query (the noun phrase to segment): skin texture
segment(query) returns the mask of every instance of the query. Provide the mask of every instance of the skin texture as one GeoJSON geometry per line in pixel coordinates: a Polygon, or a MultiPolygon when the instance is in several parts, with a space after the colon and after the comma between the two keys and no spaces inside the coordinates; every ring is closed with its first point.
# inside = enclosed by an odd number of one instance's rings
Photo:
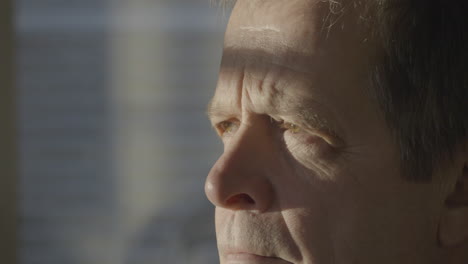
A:
{"type": "Polygon", "coordinates": [[[429,184],[410,183],[402,178],[399,168],[398,150],[372,96],[368,91],[367,72],[371,62],[372,43],[364,41],[364,28],[357,21],[358,14],[350,8],[331,29],[323,26],[330,12],[330,5],[322,1],[290,0],[275,1],[239,0],[234,8],[226,33],[224,50],[217,88],[208,110],[211,121],[224,143],[224,152],[208,174],[205,189],[208,198],[216,207],[216,230],[221,263],[301,263],[320,264],[343,263],[400,263],[445,263],[453,251],[439,245],[439,227],[446,211],[445,202],[454,186],[465,159],[456,159],[429,184]]]}

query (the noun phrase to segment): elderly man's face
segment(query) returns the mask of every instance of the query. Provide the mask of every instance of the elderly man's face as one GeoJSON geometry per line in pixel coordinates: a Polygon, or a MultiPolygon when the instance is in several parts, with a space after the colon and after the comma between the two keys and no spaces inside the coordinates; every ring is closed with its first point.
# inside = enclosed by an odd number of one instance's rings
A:
{"type": "Polygon", "coordinates": [[[224,51],[217,89],[209,108],[210,117],[224,144],[224,152],[209,173],[205,187],[208,198],[216,207],[216,229],[221,263],[309,263],[313,264],[352,263],[439,263],[441,254],[437,246],[438,215],[443,201],[438,184],[413,184],[404,180],[399,170],[398,151],[374,100],[366,91],[369,87],[367,73],[370,50],[352,8],[347,11],[332,28],[326,27],[339,16],[330,16],[329,4],[322,1],[298,0],[270,1],[240,0],[233,11],[226,34],[224,51]]]}

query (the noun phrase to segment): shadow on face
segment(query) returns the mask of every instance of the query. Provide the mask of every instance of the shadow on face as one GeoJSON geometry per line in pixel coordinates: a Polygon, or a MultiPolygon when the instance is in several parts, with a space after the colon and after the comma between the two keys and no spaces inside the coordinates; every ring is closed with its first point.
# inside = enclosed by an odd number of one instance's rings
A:
{"type": "Polygon", "coordinates": [[[217,88],[208,110],[211,121],[224,144],[224,152],[213,167],[207,178],[205,190],[209,199],[216,207],[216,227],[221,263],[248,263],[240,260],[258,263],[406,263],[439,263],[443,255],[437,244],[437,234],[441,209],[444,199],[438,183],[422,184],[412,183],[402,180],[396,146],[373,98],[366,92],[369,87],[368,74],[372,59],[370,43],[363,43],[355,12],[346,13],[337,24],[343,26],[330,29],[323,35],[321,29],[330,12],[328,3],[304,0],[284,2],[238,1],[229,22],[217,88]],[[245,254],[251,257],[244,260],[245,254]]]}

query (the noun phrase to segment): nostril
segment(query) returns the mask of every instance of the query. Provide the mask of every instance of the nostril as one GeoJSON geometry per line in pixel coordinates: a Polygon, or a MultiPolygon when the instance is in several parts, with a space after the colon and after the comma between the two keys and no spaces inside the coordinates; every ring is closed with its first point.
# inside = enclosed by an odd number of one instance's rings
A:
{"type": "Polygon", "coordinates": [[[244,193],[240,194],[238,194],[231,197],[225,202],[228,204],[255,204],[255,201],[248,195],[244,193]]]}

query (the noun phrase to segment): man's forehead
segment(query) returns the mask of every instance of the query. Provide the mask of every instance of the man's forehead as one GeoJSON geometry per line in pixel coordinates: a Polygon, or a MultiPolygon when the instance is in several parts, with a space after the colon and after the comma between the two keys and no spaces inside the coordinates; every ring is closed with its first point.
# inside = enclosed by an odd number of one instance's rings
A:
{"type": "Polygon", "coordinates": [[[219,80],[216,91],[215,96],[226,102],[237,98],[237,101],[241,100],[242,90],[247,89],[251,95],[259,95],[267,102],[272,103],[279,98],[287,98],[292,96],[304,98],[310,97],[320,91],[319,90],[321,80],[320,75],[322,71],[320,63],[313,63],[318,60],[309,55],[289,50],[285,50],[281,52],[273,53],[262,50],[236,49],[226,48],[223,53],[223,57],[219,74],[219,80]],[[230,98],[225,98],[228,94],[230,98]]]}
{"type": "MultiPolygon", "coordinates": [[[[354,8],[348,8],[340,15],[331,10],[329,1],[317,0],[279,0],[271,1],[249,0],[239,0],[233,12],[226,33],[224,46],[225,52],[231,50],[243,50],[235,55],[240,56],[238,60],[260,61],[265,60],[271,63],[283,65],[301,71],[315,72],[319,62],[320,67],[329,67],[341,72],[348,70],[340,68],[351,65],[358,67],[364,65],[359,65],[370,50],[368,44],[363,44],[363,27],[357,23],[358,17],[354,12],[354,8]],[[346,30],[340,27],[341,23],[346,26],[346,30]],[[328,27],[329,23],[337,24],[332,27],[328,27]]],[[[228,54],[222,57],[227,58],[228,54]]],[[[344,3],[349,1],[339,1],[344,3]]],[[[224,63],[228,59],[223,59],[224,63]]]]}
{"type": "Polygon", "coordinates": [[[279,50],[290,49],[306,53],[311,53],[314,51],[308,49],[314,47],[313,43],[320,27],[316,20],[321,16],[316,14],[320,12],[321,8],[314,8],[320,1],[297,0],[265,1],[254,0],[252,1],[238,1],[232,15],[227,29],[225,41],[225,47],[230,48],[236,48],[241,47],[245,49],[264,49],[270,52],[275,52],[279,50]]]}

